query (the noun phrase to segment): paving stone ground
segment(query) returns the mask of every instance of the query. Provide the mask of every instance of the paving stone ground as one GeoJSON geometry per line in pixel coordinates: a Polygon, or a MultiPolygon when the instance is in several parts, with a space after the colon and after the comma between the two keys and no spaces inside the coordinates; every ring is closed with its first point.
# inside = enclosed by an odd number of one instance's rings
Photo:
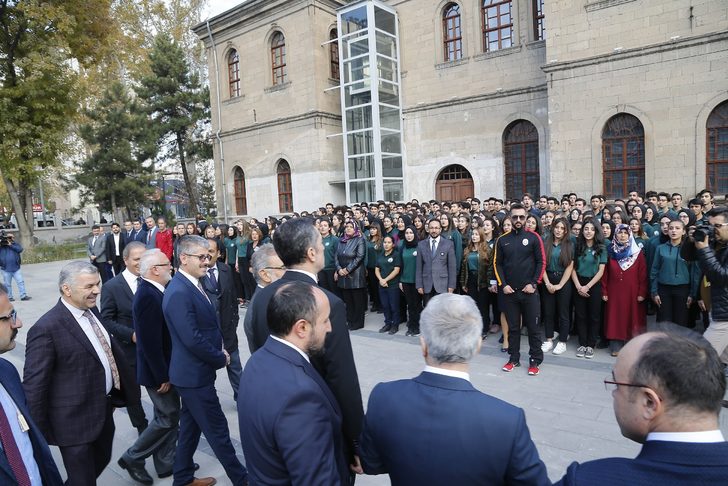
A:
{"type": "MultiPolygon", "coordinates": [[[[528,377],[525,365],[508,374],[499,369],[507,360],[497,341],[498,335],[490,335],[481,352],[471,363],[471,380],[477,389],[524,408],[532,437],[553,481],[559,479],[572,461],[582,461],[611,456],[634,457],[641,446],[622,437],[612,411],[612,400],[602,381],[610,372],[615,360],[603,350],[598,350],[593,361],[575,357],[576,340],[569,341],[568,351],[561,356],[547,355],[538,377],[528,377]]],[[[380,382],[416,376],[424,366],[417,338],[405,337],[403,328],[396,336],[382,335],[377,332],[384,322],[381,314],[368,314],[365,329],[351,333],[351,338],[365,405],[373,386],[380,382]]],[[[54,305],[59,297],[57,281],[59,271],[65,261],[24,266],[22,268],[31,302],[15,302],[15,307],[24,324],[18,335],[16,349],[1,356],[9,360],[22,372],[27,331],[39,317],[54,305]]],[[[115,415],[116,431],[112,461],[98,481],[99,486],[136,485],[115,462],[136,437],[136,430],[132,428],[125,410],[116,410],[115,415]]],[[[240,458],[244,461],[239,438],[237,415],[230,385],[225,373],[222,369],[218,374],[217,387],[221,403],[229,423],[232,440],[240,458]]],[[[201,465],[200,475],[216,477],[222,486],[230,483],[203,436],[194,459],[201,465]]],[[[357,485],[376,486],[389,484],[388,476],[362,476],[357,479],[357,485]]],[[[241,325],[239,329],[241,359],[245,362],[249,356],[246,340],[241,325]]],[[[723,413],[720,420],[723,432],[728,438],[728,413],[723,413]]],[[[149,418],[152,414],[151,402],[143,391],[143,403],[149,418]]],[[[61,456],[57,448],[51,448],[63,475],[61,456]]],[[[527,339],[522,339],[522,362],[527,354],[527,339]]],[[[158,485],[172,485],[172,479],[155,480],[158,485]]],[[[153,467],[148,460],[148,471],[153,474],[153,467]]]]}

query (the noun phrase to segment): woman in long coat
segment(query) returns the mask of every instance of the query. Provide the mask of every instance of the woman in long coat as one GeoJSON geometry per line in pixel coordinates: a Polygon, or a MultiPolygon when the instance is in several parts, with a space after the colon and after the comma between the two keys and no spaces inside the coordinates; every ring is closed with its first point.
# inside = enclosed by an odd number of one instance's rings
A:
{"type": "Polygon", "coordinates": [[[635,241],[628,226],[622,223],[616,228],[613,240],[609,248],[609,257],[602,280],[602,299],[606,302],[605,327],[604,337],[609,340],[612,355],[616,356],[625,342],[646,331],[646,300],[648,296],[647,275],[647,268],[645,256],[635,241]]]}
{"type": "Polygon", "coordinates": [[[339,242],[335,256],[336,268],[335,279],[342,293],[342,298],[346,305],[347,321],[351,330],[363,329],[367,302],[367,291],[365,259],[366,246],[358,225],[350,220],[344,224],[344,233],[339,242]]]}

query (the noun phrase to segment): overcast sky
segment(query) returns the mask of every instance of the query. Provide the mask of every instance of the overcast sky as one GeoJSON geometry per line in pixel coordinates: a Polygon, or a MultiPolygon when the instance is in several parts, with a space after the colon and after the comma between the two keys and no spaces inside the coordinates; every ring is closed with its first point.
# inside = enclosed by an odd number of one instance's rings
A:
{"type": "MultiPolygon", "coordinates": [[[[207,11],[210,19],[211,18],[244,2],[246,0],[209,0],[209,5],[207,11]]],[[[204,18],[201,20],[205,20],[204,18]]]]}

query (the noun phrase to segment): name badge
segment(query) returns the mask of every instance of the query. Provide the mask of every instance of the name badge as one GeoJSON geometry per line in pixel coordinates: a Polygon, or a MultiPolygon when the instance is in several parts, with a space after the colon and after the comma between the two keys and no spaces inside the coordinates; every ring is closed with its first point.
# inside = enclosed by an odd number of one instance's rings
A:
{"type": "Polygon", "coordinates": [[[441,251],[440,256],[445,256],[445,254],[446,253],[442,252],[441,251]]]}
{"type": "Polygon", "coordinates": [[[324,246],[328,247],[330,244],[330,242],[326,242],[324,246]]]}
{"type": "Polygon", "coordinates": [[[523,246],[527,246],[529,243],[528,239],[526,238],[525,237],[522,241],[523,246]]]}
{"type": "Polygon", "coordinates": [[[416,249],[413,253],[413,256],[417,256],[417,252],[416,249]]]}
{"type": "Polygon", "coordinates": [[[387,259],[387,262],[391,263],[393,262],[393,258],[391,257],[387,259]]]}

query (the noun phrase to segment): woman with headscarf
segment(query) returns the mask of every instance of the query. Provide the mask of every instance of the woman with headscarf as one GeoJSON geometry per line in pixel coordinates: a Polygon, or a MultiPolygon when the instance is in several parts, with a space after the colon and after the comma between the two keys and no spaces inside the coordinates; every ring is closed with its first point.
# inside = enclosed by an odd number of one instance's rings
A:
{"type": "Polygon", "coordinates": [[[656,207],[653,203],[649,202],[645,202],[644,205],[645,209],[644,214],[644,220],[648,225],[650,227],[645,229],[646,234],[651,238],[660,234],[660,229],[658,212],[656,207]]]}
{"type": "Polygon", "coordinates": [[[602,280],[602,299],[606,302],[604,338],[609,339],[612,356],[617,356],[625,342],[637,335],[643,333],[646,327],[646,305],[645,301],[648,296],[647,273],[647,266],[645,256],[635,242],[628,225],[620,225],[616,228],[613,240],[609,247],[609,257],[602,280]]]}
{"type": "Polygon", "coordinates": [[[335,256],[336,268],[335,278],[342,293],[342,298],[346,305],[347,322],[351,330],[363,329],[367,300],[367,290],[365,261],[366,253],[366,246],[358,225],[354,222],[348,221],[343,224],[344,233],[339,242],[335,256]]]}
{"type": "Polygon", "coordinates": [[[418,237],[416,228],[412,225],[406,227],[403,233],[402,245],[400,247],[402,267],[399,286],[404,296],[406,302],[408,319],[406,336],[418,336],[420,332],[419,329],[419,321],[422,308],[422,297],[417,291],[415,284],[417,252],[418,237]]]}

